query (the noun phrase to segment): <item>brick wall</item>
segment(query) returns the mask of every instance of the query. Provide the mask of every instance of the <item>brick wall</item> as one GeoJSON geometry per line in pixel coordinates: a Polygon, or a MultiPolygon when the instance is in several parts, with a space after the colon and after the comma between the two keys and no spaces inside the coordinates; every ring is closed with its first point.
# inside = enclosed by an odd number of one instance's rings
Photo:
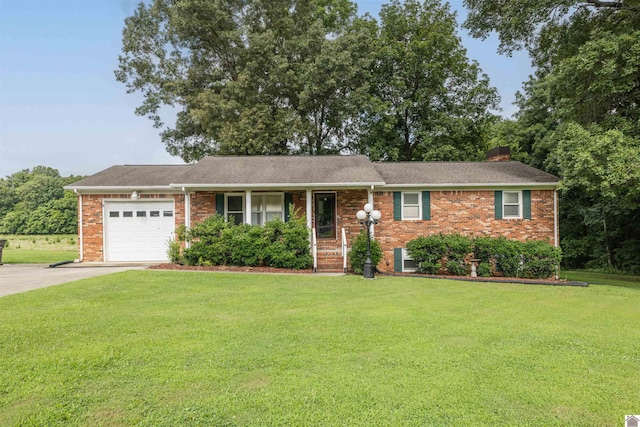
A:
{"type": "MultiPolygon", "coordinates": [[[[103,247],[104,249],[103,222],[103,199],[121,199],[126,200],[130,199],[130,194],[102,194],[100,195],[82,195],[82,217],[80,222],[82,229],[82,240],[84,253],[82,257],[83,261],[94,262],[103,262],[104,258],[103,247]]],[[[184,198],[184,194],[142,194],[139,200],[164,198],[162,199],[174,199],[175,209],[174,216],[176,227],[184,223],[185,219],[184,198]]]]}
{"type": "Polygon", "coordinates": [[[441,233],[445,234],[458,233],[469,236],[476,236],[480,235],[496,237],[503,236],[510,239],[523,241],[528,239],[545,240],[554,244],[554,198],[552,190],[531,190],[531,219],[511,219],[495,220],[494,191],[481,191],[467,190],[463,191],[430,191],[431,220],[410,220],[394,221],[393,208],[393,191],[374,192],[374,207],[382,212],[381,222],[376,227],[376,239],[380,242],[384,252],[383,259],[378,267],[382,270],[393,271],[393,248],[405,248],[407,242],[419,236],[441,233]]]}

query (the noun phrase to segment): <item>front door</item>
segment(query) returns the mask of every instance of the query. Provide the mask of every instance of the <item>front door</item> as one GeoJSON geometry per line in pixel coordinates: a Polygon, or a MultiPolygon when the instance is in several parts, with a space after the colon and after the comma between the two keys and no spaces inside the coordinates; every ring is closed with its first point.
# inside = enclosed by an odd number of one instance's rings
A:
{"type": "Polygon", "coordinates": [[[318,238],[329,238],[336,239],[336,193],[315,193],[315,225],[318,238]]]}

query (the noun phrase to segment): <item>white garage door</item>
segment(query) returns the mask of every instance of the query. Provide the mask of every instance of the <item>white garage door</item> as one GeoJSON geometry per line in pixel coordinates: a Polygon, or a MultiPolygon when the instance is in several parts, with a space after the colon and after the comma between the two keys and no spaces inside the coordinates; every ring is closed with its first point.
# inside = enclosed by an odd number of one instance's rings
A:
{"type": "Polygon", "coordinates": [[[167,261],[168,240],[172,238],[175,229],[174,206],[173,201],[162,201],[152,202],[146,201],[114,202],[105,202],[105,261],[167,261]]]}

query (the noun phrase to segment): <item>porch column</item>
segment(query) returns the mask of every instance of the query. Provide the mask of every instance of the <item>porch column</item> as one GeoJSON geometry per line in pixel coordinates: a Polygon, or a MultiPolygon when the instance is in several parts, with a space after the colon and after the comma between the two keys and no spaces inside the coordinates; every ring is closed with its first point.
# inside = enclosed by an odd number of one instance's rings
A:
{"type": "Polygon", "coordinates": [[[307,227],[308,227],[310,231],[312,227],[312,193],[311,189],[306,189],[306,215],[307,227]]]}
{"type": "Polygon", "coordinates": [[[251,194],[251,190],[246,190],[245,194],[245,223],[251,225],[251,211],[252,207],[251,194]]]}

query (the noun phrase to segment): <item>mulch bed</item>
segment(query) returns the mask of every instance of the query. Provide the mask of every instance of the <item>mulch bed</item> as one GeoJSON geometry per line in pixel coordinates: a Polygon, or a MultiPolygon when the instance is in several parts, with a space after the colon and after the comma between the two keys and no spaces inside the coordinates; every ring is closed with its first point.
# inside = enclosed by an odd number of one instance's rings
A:
{"type": "MultiPolygon", "coordinates": [[[[504,283],[529,284],[534,285],[569,286],[577,286],[586,287],[589,285],[584,282],[572,282],[568,280],[511,278],[505,277],[480,277],[441,275],[428,275],[411,273],[379,272],[379,275],[422,278],[444,279],[451,280],[483,282],[504,283]]],[[[282,268],[264,267],[221,266],[190,266],[168,263],[156,265],[147,268],[158,270],[174,270],[197,271],[222,272],[261,273],[294,274],[314,274],[312,269],[296,270],[282,268]]]]}

